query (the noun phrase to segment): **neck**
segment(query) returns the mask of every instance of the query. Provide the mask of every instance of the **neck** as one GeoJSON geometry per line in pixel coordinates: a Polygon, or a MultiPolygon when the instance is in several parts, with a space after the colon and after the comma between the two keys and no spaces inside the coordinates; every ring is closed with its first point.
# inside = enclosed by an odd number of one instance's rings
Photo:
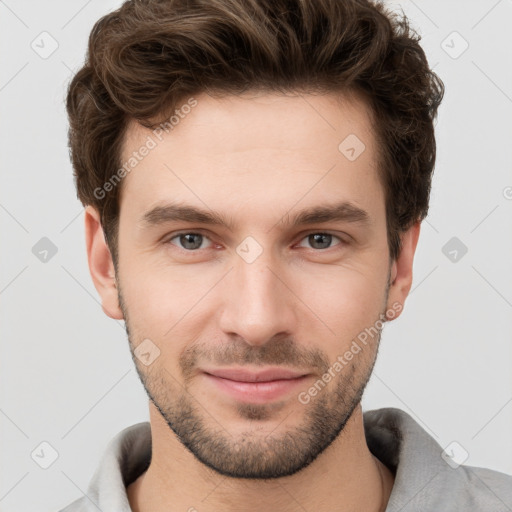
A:
{"type": "Polygon", "coordinates": [[[237,511],[258,512],[278,509],[282,512],[296,511],[298,508],[320,512],[336,510],[342,512],[360,510],[375,512],[384,512],[392,489],[394,477],[390,470],[371,454],[366,443],[361,405],[357,407],[343,430],[333,443],[308,466],[294,475],[272,480],[260,480],[238,479],[220,475],[197,460],[180,442],[155,407],[150,403],[150,415],[152,442],[152,457],[149,469],[127,488],[128,499],[133,512],[172,512],[176,511],[225,512],[237,511]]]}

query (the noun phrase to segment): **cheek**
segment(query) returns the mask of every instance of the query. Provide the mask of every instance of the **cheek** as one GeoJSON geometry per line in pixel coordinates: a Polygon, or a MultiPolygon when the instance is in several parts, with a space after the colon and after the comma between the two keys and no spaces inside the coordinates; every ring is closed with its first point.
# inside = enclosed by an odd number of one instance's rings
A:
{"type": "Polygon", "coordinates": [[[216,280],[216,275],[212,275],[212,271],[202,270],[197,266],[191,265],[187,267],[165,264],[159,259],[155,259],[140,257],[137,262],[133,257],[131,264],[125,265],[122,277],[123,289],[123,296],[129,309],[130,319],[133,323],[150,324],[160,329],[162,335],[182,318],[193,312],[195,304],[203,297],[214,284],[216,280]]]}
{"type": "Polygon", "coordinates": [[[158,346],[160,353],[152,368],[157,374],[159,369],[166,368],[173,375],[179,375],[178,360],[184,349],[204,334],[205,324],[204,309],[209,290],[218,279],[213,276],[209,278],[202,273],[182,272],[177,268],[157,269],[147,264],[136,268],[126,269],[122,283],[123,298],[127,309],[131,338],[134,345],[138,345],[142,340],[149,339],[158,346]]]}
{"type": "Polygon", "coordinates": [[[345,346],[362,331],[375,323],[381,313],[384,302],[384,292],[385,288],[381,274],[370,267],[359,268],[338,267],[310,272],[298,280],[301,284],[299,296],[305,305],[305,313],[308,319],[309,327],[304,324],[302,328],[324,333],[324,341],[331,340],[329,344],[335,351],[341,348],[340,342],[345,346]],[[314,324],[310,322],[315,317],[314,324]]]}

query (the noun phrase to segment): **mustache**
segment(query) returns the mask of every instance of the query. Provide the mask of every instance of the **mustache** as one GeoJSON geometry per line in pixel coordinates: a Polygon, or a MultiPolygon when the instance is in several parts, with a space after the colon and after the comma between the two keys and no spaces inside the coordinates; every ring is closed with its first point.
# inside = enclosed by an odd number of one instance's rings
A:
{"type": "Polygon", "coordinates": [[[265,344],[256,346],[249,344],[240,338],[236,338],[225,344],[212,346],[203,343],[195,344],[184,349],[179,358],[179,364],[185,377],[191,376],[200,365],[208,362],[219,366],[240,365],[275,366],[282,365],[308,371],[315,370],[323,374],[328,370],[329,366],[328,358],[318,349],[309,349],[298,345],[292,340],[288,338],[282,339],[274,338],[265,344]]]}

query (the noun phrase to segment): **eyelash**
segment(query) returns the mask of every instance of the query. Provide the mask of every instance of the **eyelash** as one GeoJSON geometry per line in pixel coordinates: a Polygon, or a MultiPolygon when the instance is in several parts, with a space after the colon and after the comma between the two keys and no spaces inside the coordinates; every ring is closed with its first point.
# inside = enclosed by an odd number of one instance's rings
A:
{"type": "MultiPolygon", "coordinates": [[[[200,235],[206,239],[211,241],[209,237],[205,234],[200,231],[182,231],[173,234],[170,238],[167,238],[164,242],[164,244],[168,245],[173,245],[182,251],[189,253],[198,253],[202,249],[186,249],[172,243],[171,241],[183,235],[189,234],[196,235],[200,235]]],[[[325,231],[313,231],[305,234],[300,240],[301,241],[309,237],[309,236],[317,234],[328,235],[334,238],[334,239],[338,239],[339,243],[327,248],[323,249],[317,249],[311,248],[315,252],[325,252],[338,246],[343,246],[348,244],[348,242],[344,240],[339,236],[325,231]]]]}

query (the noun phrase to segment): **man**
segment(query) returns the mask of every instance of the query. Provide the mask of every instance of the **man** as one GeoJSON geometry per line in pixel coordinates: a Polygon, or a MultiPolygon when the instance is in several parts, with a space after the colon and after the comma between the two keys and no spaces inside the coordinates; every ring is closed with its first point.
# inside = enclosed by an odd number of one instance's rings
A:
{"type": "Polygon", "coordinates": [[[362,413],[361,400],[374,366],[384,323],[400,316],[411,286],[413,261],[422,221],[426,216],[435,157],[434,120],[445,89],[430,67],[406,19],[364,0],[212,0],[208,2],[143,0],[126,2],[119,10],[100,19],[91,32],[87,61],[69,85],[70,146],[79,199],[86,205],[85,224],[89,269],[107,316],[125,320],[133,360],[149,398],[150,422],[128,427],[112,440],[85,494],[64,511],[299,511],[512,510],[512,477],[487,469],[447,464],[440,446],[405,412],[391,407],[362,413]]]}

